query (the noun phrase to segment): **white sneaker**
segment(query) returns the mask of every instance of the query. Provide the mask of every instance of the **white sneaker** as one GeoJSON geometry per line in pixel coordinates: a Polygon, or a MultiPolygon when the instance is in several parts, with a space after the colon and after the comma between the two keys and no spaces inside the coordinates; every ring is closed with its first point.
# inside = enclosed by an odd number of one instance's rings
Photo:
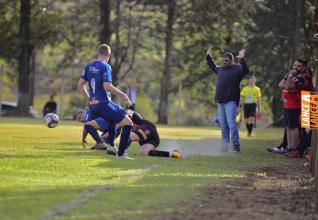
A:
{"type": "Polygon", "coordinates": [[[116,159],[120,159],[129,160],[136,160],[133,158],[128,156],[128,153],[126,156],[125,154],[121,156],[118,156],[118,154],[116,154],[116,159]]]}
{"type": "Polygon", "coordinates": [[[116,146],[112,146],[108,145],[107,148],[107,153],[110,154],[116,155],[118,151],[117,147],[116,146]]]}
{"type": "Polygon", "coordinates": [[[127,150],[125,150],[124,155],[124,156],[128,156],[127,150]]]}

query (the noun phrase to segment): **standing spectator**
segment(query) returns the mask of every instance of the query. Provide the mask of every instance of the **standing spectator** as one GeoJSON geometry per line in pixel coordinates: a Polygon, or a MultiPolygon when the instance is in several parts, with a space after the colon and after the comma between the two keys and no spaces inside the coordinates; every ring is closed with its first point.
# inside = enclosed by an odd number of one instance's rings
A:
{"type": "Polygon", "coordinates": [[[299,128],[300,124],[299,121],[300,117],[301,99],[301,90],[311,91],[313,87],[312,80],[311,72],[307,67],[307,61],[302,59],[297,59],[294,64],[292,70],[287,74],[284,77],[279,83],[279,87],[283,89],[282,94],[284,106],[285,125],[287,133],[287,148],[281,148],[281,153],[289,152],[296,149],[299,137],[299,128]]]}
{"type": "Polygon", "coordinates": [[[229,150],[228,149],[228,145],[230,141],[230,132],[234,151],[239,152],[240,150],[240,144],[238,128],[236,121],[236,117],[237,113],[241,110],[241,106],[238,106],[240,99],[240,85],[241,79],[250,71],[244,59],[245,51],[243,48],[236,57],[240,59],[240,65],[234,63],[234,58],[232,53],[225,53],[222,57],[222,66],[217,66],[211,55],[211,48],[209,48],[207,52],[206,59],[211,70],[217,75],[216,94],[216,98],[218,105],[218,114],[222,132],[222,145],[225,151],[229,150]]]}
{"type": "Polygon", "coordinates": [[[126,93],[129,98],[131,101],[132,105],[129,107],[128,108],[132,110],[135,110],[136,99],[137,93],[137,89],[134,87],[130,87],[128,88],[126,93]]]}
{"type": "Polygon", "coordinates": [[[54,95],[51,95],[49,101],[44,105],[43,110],[43,118],[46,114],[51,113],[56,113],[57,111],[57,104],[54,99],[54,95]]]}
{"type": "Polygon", "coordinates": [[[248,132],[247,136],[251,136],[254,125],[254,121],[256,114],[256,109],[259,116],[261,107],[260,102],[261,92],[260,88],[255,85],[256,81],[256,80],[255,76],[251,75],[250,74],[248,85],[244,87],[243,88],[241,92],[241,98],[240,102],[241,106],[244,102],[244,115],[246,127],[248,132]]]}

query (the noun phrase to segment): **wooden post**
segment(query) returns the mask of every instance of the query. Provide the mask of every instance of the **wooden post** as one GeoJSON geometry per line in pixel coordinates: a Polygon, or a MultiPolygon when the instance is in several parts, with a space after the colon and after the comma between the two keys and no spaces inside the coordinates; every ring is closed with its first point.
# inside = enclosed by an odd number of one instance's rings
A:
{"type": "MultiPolygon", "coordinates": [[[[315,178],[316,186],[317,188],[318,186],[318,175],[317,170],[318,172],[318,167],[317,142],[318,133],[317,135],[318,130],[314,129],[312,131],[311,145],[312,153],[312,163],[311,161],[312,173],[315,178]]],[[[318,81],[317,77],[318,79],[318,48],[316,48],[315,55],[316,56],[315,61],[316,65],[315,66],[315,72],[314,76],[315,82],[314,81],[315,88],[315,92],[317,92],[318,81]]],[[[318,190],[317,192],[317,199],[318,197],[318,190]]],[[[318,202],[318,198],[317,201],[318,202]]],[[[316,204],[318,205],[318,203],[316,204]]]]}
{"type": "MultiPolygon", "coordinates": [[[[313,129],[312,132],[311,146],[312,152],[312,162],[311,160],[313,170],[312,171],[314,177],[316,192],[316,208],[318,212],[318,158],[317,160],[318,156],[317,153],[318,153],[317,149],[317,145],[318,141],[317,142],[318,136],[318,131],[317,129],[313,129]]],[[[316,57],[315,80],[315,90],[317,93],[318,79],[318,56],[317,58],[318,52],[318,46],[316,45],[316,57]]]]}
{"type": "Polygon", "coordinates": [[[2,117],[2,98],[3,84],[3,76],[2,78],[3,74],[3,67],[4,66],[0,65],[0,117],[2,117]]]}
{"type": "MultiPolygon", "coordinates": [[[[316,210],[318,210],[318,173],[317,175],[318,169],[317,149],[318,130],[313,130],[312,133],[311,145],[312,153],[312,163],[314,179],[316,191],[316,210]]],[[[315,48],[315,64],[316,62],[315,71],[315,76],[314,74],[315,82],[315,90],[317,93],[318,79],[318,35],[317,37],[318,31],[318,8],[317,5],[315,9],[314,22],[314,33],[313,37],[315,48]]],[[[318,3],[318,1],[315,2],[318,3]]]]}

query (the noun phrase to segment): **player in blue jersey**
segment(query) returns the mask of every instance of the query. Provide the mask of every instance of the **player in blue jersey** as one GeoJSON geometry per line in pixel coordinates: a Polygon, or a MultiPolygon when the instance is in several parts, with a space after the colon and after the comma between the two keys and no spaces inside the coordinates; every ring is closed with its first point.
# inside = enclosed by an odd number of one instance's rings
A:
{"type": "MultiPolygon", "coordinates": [[[[143,118],[140,114],[136,112],[131,110],[126,111],[133,122],[133,128],[130,134],[130,142],[138,142],[140,146],[140,153],[145,156],[165,157],[182,158],[182,154],[176,150],[170,151],[163,151],[155,149],[159,146],[160,140],[159,135],[156,127],[153,123],[143,118]]],[[[78,122],[92,125],[95,128],[103,132],[102,137],[108,143],[108,122],[101,118],[95,118],[90,121],[86,120],[93,117],[87,117],[87,111],[77,111],[76,118],[78,122]]],[[[84,128],[84,130],[82,138],[83,148],[86,144],[86,133],[84,128]]],[[[121,130],[117,125],[116,134],[115,136],[116,138],[119,134],[121,130]]],[[[92,148],[95,149],[100,149],[98,148],[92,148]]],[[[113,153],[112,151],[108,153],[113,153]]]]}
{"type": "MultiPolygon", "coordinates": [[[[124,154],[127,147],[130,133],[132,126],[132,120],[127,116],[125,111],[119,106],[111,101],[111,94],[121,97],[125,102],[127,106],[131,106],[131,102],[126,94],[121,91],[112,85],[111,66],[107,63],[111,55],[111,50],[109,46],[104,44],[98,46],[97,55],[97,59],[87,65],[78,83],[78,88],[81,94],[85,96],[88,99],[89,109],[94,116],[103,118],[103,119],[111,124],[115,123],[122,127],[122,131],[118,151],[116,156],[120,159],[132,159],[124,154]],[[88,85],[88,91],[86,86],[86,85],[88,85]]],[[[85,124],[84,128],[100,145],[103,141],[98,134],[97,129],[88,124],[85,124]]],[[[110,142],[113,143],[113,139],[115,138],[115,128],[109,129],[110,142]]]]}
{"type": "MultiPolygon", "coordinates": [[[[108,130],[110,130],[117,126],[115,125],[117,124],[110,124],[102,118],[100,117],[94,117],[94,115],[88,110],[84,111],[82,110],[78,110],[76,114],[76,119],[77,121],[82,123],[87,124],[95,128],[95,129],[103,132],[101,138],[103,138],[103,134],[104,135],[107,133],[108,136],[108,130]]],[[[107,153],[111,154],[115,154],[117,153],[117,149],[113,142],[112,144],[107,141],[107,146],[104,142],[100,143],[99,138],[95,139],[93,136],[96,142],[91,148],[93,150],[107,150],[107,153]],[[110,147],[113,146],[115,147],[110,147]]],[[[84,127],[82,137],[82,142],[83,148],[86,148],[87,142],[86,143],[86,138],[88,133],[86,129],[84,127]]],[[[115,135],[115,138],[119,136],[115,135]]]]}

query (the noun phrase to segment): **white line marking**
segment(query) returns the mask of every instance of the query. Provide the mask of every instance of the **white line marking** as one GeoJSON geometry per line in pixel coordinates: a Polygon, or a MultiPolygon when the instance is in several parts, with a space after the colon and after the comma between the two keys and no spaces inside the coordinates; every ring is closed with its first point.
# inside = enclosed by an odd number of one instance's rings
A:
{"type": "MultiPolygon", "coordinates": [[[[106,191],[116,187],[117,186],[115,185],[119,183],[119,178],[118,180],[117,178],[111,181],[111,182],[104,185],[89,189],[84,192],[80,193],[76,198],[70,201],[59,204],[57,207],[52,210],[45,213],[38,218],[38,220],[46,220],[56,218],[54,217],[65,215],[73,209],[78,206],[82,204],[92,198],[106,191]]],[[[147,173],[152,170],[158,167],[158,165],[154,164],[155,165],[151,165],[148,169],[139,170],[136,172],[125,175],[120,177],[120,179],[124,179],[124,181],[119,184],[126,184],[134,181],[142,177],[147,173]]]]}

